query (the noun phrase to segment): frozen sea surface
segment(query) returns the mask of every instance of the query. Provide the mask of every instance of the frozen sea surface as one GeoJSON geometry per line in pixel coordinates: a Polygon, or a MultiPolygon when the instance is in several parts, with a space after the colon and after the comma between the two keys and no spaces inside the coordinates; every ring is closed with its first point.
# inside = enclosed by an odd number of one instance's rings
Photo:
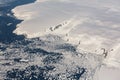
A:
{"type": "Polygon", "coordinates": [[[76,50],[75,46],[67,43],[58,36],[50,35],[45,36],[40,38],[24,39],[26,40],[16,41],[9,44],[9,45],[0,43],[1,52],[0,55],[0,78],[7,80],[11,79],[22,80],[51,80],[49,79],[56,80],[83,80],[87,79],[89,80],[93,80],[93,76],[95,73],[97,69],[99,69],[102,64],[102,62],[104,59],[102,55],[87,53],[81,51],[81,52],[76,50]]]}

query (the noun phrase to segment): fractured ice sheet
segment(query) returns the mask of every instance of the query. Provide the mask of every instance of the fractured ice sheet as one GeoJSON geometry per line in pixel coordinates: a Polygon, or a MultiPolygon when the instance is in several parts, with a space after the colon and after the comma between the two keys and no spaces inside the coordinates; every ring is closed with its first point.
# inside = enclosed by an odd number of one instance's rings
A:
{"type": "Polygon", "coordinates": [[[1,53],[0,56],[0,78],[3,79],[8,79],[6,80],[13,79],[28,80],[32,79],[49,80],[53,79],[56,80],[80,80],[93,80],[93,78],[92,78],[96,71],[96,69],[99,69],[103,63],[104,58],[103,57],[102,55],[90,53],[80,52],[78,52],[75,45],[72,45],[67,43],[58,36],[52,35],[49,35],[39,38],[26,39],[21,41],[17,41],[10,44],[9,45],[1,43],[0,46],[1,53]]]}

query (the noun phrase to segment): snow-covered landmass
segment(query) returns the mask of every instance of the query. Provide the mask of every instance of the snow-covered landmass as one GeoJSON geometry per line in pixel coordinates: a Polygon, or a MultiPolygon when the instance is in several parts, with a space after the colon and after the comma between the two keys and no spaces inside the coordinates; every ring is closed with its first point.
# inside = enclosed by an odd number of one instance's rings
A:
{"type": "Polygon", "coordinates": [[[115,66],[120,66],[119,61],[120,63],[120,52],[119,54],[120,42],[120,18],[118,17],[120,12],[120,7],[118,3],[120,3],[120,1],[116,0],[117,1],[109,0],[105,0],[107,1],[102,0],[98,1],[99,0],[90,0],[92,1],[84,0],[58,0],[44,0],[46,1],[37,0],[36,3],[31,4],[27,5],[20,6],[14,9],[13,8],[13,12],[16,14],[14,15],[20,19],[26,20],[20,24],[17,26],[19,26],[14,32],[18,34],[27,34],[27,35],[29,38],[43,35],[48,34],[52,34],[61,36],[61,37],[69,43],[75,44],[77,45],[78,43],[78,49],[82,49],[85,51],[100,54],[104,52],[100,49],[102,48],[105,48],[108,53],[109,53],[105,62],[110,65],[115,66]]]}

